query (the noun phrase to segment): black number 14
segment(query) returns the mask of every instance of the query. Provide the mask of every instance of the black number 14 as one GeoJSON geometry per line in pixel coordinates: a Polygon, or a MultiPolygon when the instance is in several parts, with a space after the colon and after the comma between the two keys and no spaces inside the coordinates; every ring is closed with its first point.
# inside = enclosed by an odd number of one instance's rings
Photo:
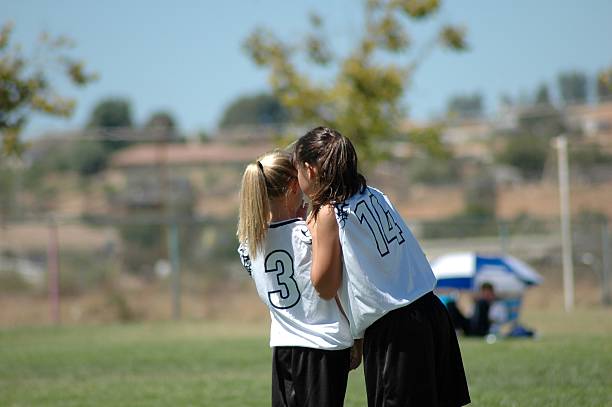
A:
{"type": "Polygon", "coordinates": [[[397,224],[390,212],[384,209],[376,196],[370,194],[370,205],[364,200],[359,201],[355,208],[355,213],[361,224],[365,222],[374,237],[378,251],[382,257],[386,256],[389,252],[389,245],[395,240],[400,245],[405,241],[402,230],[397,224]]]}

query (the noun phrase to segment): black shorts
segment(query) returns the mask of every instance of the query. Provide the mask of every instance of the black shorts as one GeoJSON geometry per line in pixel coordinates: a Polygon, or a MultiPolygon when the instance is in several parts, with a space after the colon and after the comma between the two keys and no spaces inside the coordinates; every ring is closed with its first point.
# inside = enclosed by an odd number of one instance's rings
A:
{"type": "Polygon", "coordinates": [[[273,352],[272,381],[272,407],[343,407],[347,384],[350,360],[350,348],[343,350],[326,350],[298,347],[274,347],[273,352]]]}
{"type": "Polygon", "coordinates": [[[457,407],[468,404],[470,400],[468,388],[456,334],[446,308],[433,293],[428,293],[409,305],[392,311],[378,320],[365,331],[364,340],[364,368],[368,401],[368,407],[398,406],[434,407],[439,406],[457,407]]]}

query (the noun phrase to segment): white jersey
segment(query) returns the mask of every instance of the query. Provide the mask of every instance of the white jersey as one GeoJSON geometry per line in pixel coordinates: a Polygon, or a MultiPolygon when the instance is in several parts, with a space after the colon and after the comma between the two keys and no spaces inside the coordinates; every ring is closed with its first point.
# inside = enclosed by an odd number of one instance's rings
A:
{"type": "Polygon", "coordinates": [[[353,342],[347,319],[341,312],[335,300],[325,300],[319,297],[310,280],[312,260],[312,238],[305,222],[299,218],[285,221],[270,224],[265,240],[256,258],[248,254],[248,247],[243,244],[238,249],[242,263],[253,279],[260,298],[269,309],[271,317],[270,347],[293,346],[332,350],[347,349],[353,342]]]}
{"type": "Polygon", "coordinates": [[[364,331],[374,322],[390,311],[409,304],[435,288],[436,280],[429,263],[421,248],[397,211],[383,193],[373,187],[367,187],[362,193],[358,193],[342,203],[335,205],[335,210],[343,256],[343,277],[339,295],[343,308],[349,317],[353,338],[363,338],[364,331]]]}

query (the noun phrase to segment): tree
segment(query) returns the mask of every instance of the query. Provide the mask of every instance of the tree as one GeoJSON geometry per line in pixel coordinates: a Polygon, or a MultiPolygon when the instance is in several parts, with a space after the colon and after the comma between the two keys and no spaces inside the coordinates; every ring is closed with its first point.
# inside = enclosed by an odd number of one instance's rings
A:
{"type": "Polygon", "coordinates": [[[84,177],[96,174],[105,168],[109,154],[101,141],[96,140],[76,139],[59,141],[43,147],[34,144],[30,149],[36,158],[32,160],[32,164],[28,168],[26,176],[31,188],[35,188],[40,181],[42,177],[50,173],[56,173],[75,172],[84,177]]]}
{"type": "Polygon", "coordinates": [[[471,95],[458,95],[451,98],[448,103],[447,108],[447,113],[450,118],[456,117],[466,119],[481,117],[483,112],[483,108],[482,95],[475,93],[471,95]]]}
{"type": "Polygon", "coordinates": [[[177,129],[176,121],[170,112],[163,111],[159,111],[152,114],[146,122],[144,127],[152,138],[158,140],[176,141],[179,140],[179,135],[177,129]]]}
{"type": "Polygon", "coordinates": [[[535,104],[538,105],[547,106],[551,105],[550,97],[548,88],[546,84],[541,84],[538,88],[536,92],[535,99],[535,104]]]}
{"type": "Polygon", "coordinates": [[[76,170],[83,177],[94,175],[105,169],[108,161],[108,153],[101,141],[79,140],[72,143],[69,149],[69,153],[68,158],[70,161],[72,169],[76,170]]]}
{"type": "Polygon", "coordinates": [[[451,160],[453,155],[451,150],[445,145],[442,139],[442,128],[434,126],[430,126],[428,127],[411,129],[407,133],[408,140],[414,145],[420,147],[420,149],[428,159],[435,159],[443,162],[451,160]]]}
{"type": "Polygon", "coordinates": [[[538,105],[528,107],[522,110],[518,116],[518,133],[537,138],[545,138],[550,139],[568,131],[568,129],[561,112],[551,105],[538,105]]]}
{"type": "Polygon", "coordinates": [[[104,139],[103,144],[108,151],[114,151],[129,145],[128,141],[119,139],[113,139],[115,136],[114,131],[132,127],[133,122],[130,102],[122,98],[108,98],[101,101],[94,107],[87,125],[88,129],[99,130],[103,130],[102,135],[104,139]]]}
{"type": "Polygon", "coordinates": [[[44,33],[40,36],[38,47],[39,53],[32,56],[27,56],[23,54],[22,48],[20,44],[11,45],[11,38],[14,24],[6,23],[0,29],[0,132],[2,136],[3,151],[7,154],[19,154],[25,147],[19,136],[22,129],[32,114],[40,113],[63,117],[71,116],[76,104],[74,99],[59,95],[51,85],[51,73],[58,67],[71,83],[77,86],[83,86],[98,78],[95,74],[85,73],[83,62],[73,59],[67,51],[75,46],[70,39],[62,36],[54,38],[44,33]]]}
{"type": "Polygon", "coordinates": [[[575,71],[562,73],[558,76],[558,83],[561,96],[565,104],[585,103],[587,98],[587,79],[584,73],[575,71]]]}
{"type": "Polygon", "coordinates": [[[495,180],[491,172],[483,168],[479,174],[471,177],[466,182],[464,195],[465,209],[464,213],[469,218],[474,219],[491,220],[495,219],[497,202],[497,189],[495,180]]]}
{"type": "Polygon", "coordinates": [[[543,171],[549,150],[549,139],[544,137],[537,137],[527,134],[521,134],[507,137],[506,145],[501,153],[497,156],[497,160],[502,163],[510,165],[517,168],[526,179],[535,179],[540,177],[543,171]]]}
{"type": "Polygon", "coordinates": [[[289,119],[289,113],[282,105],[277,97],[273,95],[264,93],[254,95],[241,96],[230,104],[225,110],[219,124],[219,128],[227,128],[239,125],[281,125],[286,123],[289,119]]]}
{"type": "Polygon", "coordinates": [[[88,128],[102,128],[106,129],[119,128],[131,128],[133,123],[130,103],[126,99],[120,98],[109,98],[99,102],[95,107],[91,114],[88,124],[88,128]]]}
{"type": "Polygon", "coordinates": [[[610,101],[612,98],[612,68],[608,68],[610,69],[600,71],[597,76],[597,94],[599,102],[610,101]]]}
{"type": "Polygon", "coordinates": [[[201,143],[207,143],[211,141],[211,136],[207,131],[202,129],[203,130],[199,130],[196,135],[196,139],[201,143]]]}
{"type": "Polygon", "coordinates": [[[406,55],[412,46],[411,40],[405,27],[408,20],[421,21],[434,15],[440,6],[439,0],[369,0],[364,2],[365,8],[364,26],[354,48],[344,57],[335,57],[331,50],[330,37],[325,35],[323,20],[315,14],[310,16],[311,32],[294,44],[283,41],[265,28],[257,28],[246,40],[245,47],[251,58],[258,65],[269,69],[269,79],[273,92],[289,111],[294,122],[305,126],[324,125],[336,128],[352,140],[363,160],[372,161],[386,157],[390,146],[387,142],[404,134],[399,125],[405,114],[402,99],[414,71],[429,51],[439,44],[451,50],[465,50],[467,46],[464,29],[451,26],[442,26],[434,37],[407,60],[406,55]],[[309,63],[329,70],[331,78],[327,81],[317,80],[299,69],[302,65],[298,57],[303,55],[309,63]]]}
{"type": "Polygon", "coordinates": [[[5,220],[10,218],[17,206],[17,178],[15,173],[15,169],[6,163],[0,160],[0,226],[4,226],[5,220]]]}

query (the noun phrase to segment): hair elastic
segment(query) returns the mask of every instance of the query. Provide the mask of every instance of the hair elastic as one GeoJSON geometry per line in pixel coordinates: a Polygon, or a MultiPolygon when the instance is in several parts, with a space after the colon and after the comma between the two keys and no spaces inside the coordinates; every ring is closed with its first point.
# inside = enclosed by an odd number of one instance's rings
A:
{"type": "Polygon", "coordinates": [[[257,160],[257,164],[266,183],[267,186],[267,181],[266,176],[264,170],[264,168],[262,164],[259,160],[257,160]]]}

